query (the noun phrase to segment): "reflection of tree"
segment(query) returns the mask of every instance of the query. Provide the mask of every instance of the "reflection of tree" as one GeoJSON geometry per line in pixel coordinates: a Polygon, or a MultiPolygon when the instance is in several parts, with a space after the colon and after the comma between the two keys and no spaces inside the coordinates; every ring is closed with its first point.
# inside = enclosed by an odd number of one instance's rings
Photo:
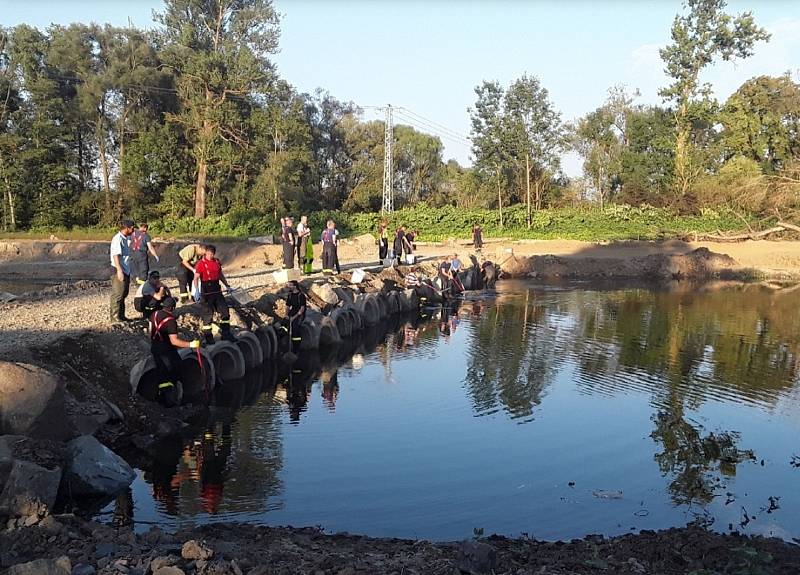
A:
{"type": "Polygon", "coordinates": [[[698,425],[697,428],[683,418],[668,412],[661,412],[652,417],[656,427],[650,436],[663,446],[663,451],[655,455],[656,462],[663,473],[672,475],[669,490],[676,504],[708,504],[713,499],[722,477],[732,477],[736,475],[736,466],[740,463],[754,458],[753,452],[740,450],[736,444],[739,440],[739,434],[734,432],[711,433],[701,436],[702,427],[698,425]]]}
{"type": "Polygon", "coordinates": [[[563,340],[560,336],[564,327],[559,309],[546,305],[536,303],[536,298],[532,289],[527,289],[522,297],[500,298],[494,308],[483,314],[475,323],[469,345],[465,386],[472,399],[475,411],[480,414],[493,412],[502,406],[514,418],[529,418],[533,413],[534,407],[540,403],[543,390],[552,380],[564,359],[563,340]]]}

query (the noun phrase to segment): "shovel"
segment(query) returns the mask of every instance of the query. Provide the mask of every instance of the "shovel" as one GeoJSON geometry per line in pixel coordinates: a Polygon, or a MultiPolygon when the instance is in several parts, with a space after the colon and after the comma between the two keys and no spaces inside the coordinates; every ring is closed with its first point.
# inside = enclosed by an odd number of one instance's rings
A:
{"type": "Polygon", "coordinates": [[[292,364],[297,361],[298,358],[296,354],[293,353],[292,349],[293,345],[292,332],[292,328],[293,322],[290,317],[289,324],[289,335],[290,347],[289,351],[285,352],[282,357],[283,362],[291,365],[292,364]]]}

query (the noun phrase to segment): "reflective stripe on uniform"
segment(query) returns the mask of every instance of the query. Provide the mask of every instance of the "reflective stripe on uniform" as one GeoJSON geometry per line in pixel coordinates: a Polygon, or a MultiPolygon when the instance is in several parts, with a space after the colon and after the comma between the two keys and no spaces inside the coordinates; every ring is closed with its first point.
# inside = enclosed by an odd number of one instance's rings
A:
{"type": "Polygon", "coordinates": [[[302,338],[298,337],[292,337],[292,341],[301,341],[302,338]]]}
{"type": "Polygon", "coordinates": [[[212,329],[212,325],[203,325],[202,328],[202,330],[207,331],[211,331],[212,329]]]}
{"type": "Polygon", "coordinates": [[[174,387],[174,384],[171,382],[165,382],[160,384],[159,384],[158,388],[160,389],[171,388],[169,387],[174,387]]]}
{"type": "Polygon", "coordinates": [[[188,297],[192,294],[189,292],[182,292],[178,295],[181,297],[188,297]]]}
{"type": "Polygon", "coordinates": [[[230,324],[230,320],[220,320],[219,324],[220,323],[222,325],[226,325],[230,324]]]}

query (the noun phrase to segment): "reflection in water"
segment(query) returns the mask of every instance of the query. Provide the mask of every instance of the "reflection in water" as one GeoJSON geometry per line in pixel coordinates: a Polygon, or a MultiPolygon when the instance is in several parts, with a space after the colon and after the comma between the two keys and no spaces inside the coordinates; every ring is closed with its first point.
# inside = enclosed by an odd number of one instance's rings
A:
{"type": "MultiPolygon", "coordinates": [[[[217,516],[305,524],[387,535],[461,537],[478,524],[507,533],[525,531],[566,538],[592,532],[622,532],[639,508],[613,507],[559,488],[575,475],[595,488],[623,489],[647,509],[641,528],[665,527],[681,522],[680,511],[698,507],[730,520],[721,496],[740,489],[764,500],[787,493],[767,493],[753,470],[769,475],[773,486],[787,486],[789,467],[753,466],[754,454],[780,456],[787,447],[782,433],[797,422],[800,335],[799,296],[775,293],[755,285],[726,288],[687,286],[657,291],[636,288],[592,290],[503,282],[493,294],[476,294],[460,304],[423,310],[418,317],[399,317],[334,349],[305,354],[292,366],[269,367],[218,387],[213,417],[202,433],[166,440],[146,476],[161,517],[217,516]],[[580,512],[567,513],[563,502],[580,503],[580,512]]],[[[785,527],[800,534],[800,520],[785,527]]],[[[793,502],[783,497],[780,508],[790,509],[793,502]]]]}

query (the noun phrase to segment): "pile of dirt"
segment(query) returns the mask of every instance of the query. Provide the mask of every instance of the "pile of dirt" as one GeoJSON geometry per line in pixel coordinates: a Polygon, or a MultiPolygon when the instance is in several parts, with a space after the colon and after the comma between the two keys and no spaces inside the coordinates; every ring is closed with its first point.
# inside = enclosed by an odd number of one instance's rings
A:
{"type": "Polygon", "coordinates": [[[737,279],[751,277],[753,272],[741,268],[735,260],[727,255],[714,253],[705,248],[699,248],[686,254],[662,253],[630,258],[605,258],[558,256],[550,255],[523,257],[511,255],[500,264],[505,277],[600,279],[616,278],[627,279],[635,278],[669,280],[678,279],[710,279],[714,278],[737,279]]]}
{"type": "MultiPolygon", "coordinates": [[[[249,575],[310,573],[315,575],[402,574],[456,575],[460,573],[484,573],[526,575],[584,575],[606,573],[637,575],[649,573],[672,575],[691,573],[726,574],[742,573],[795,574],[800,570],[800,547],[774,539],[717,534],[692,526],[657,532],[650,531],[608,539],[596,535],[568,542],[544,542],[526,538],[510,539],[496,536],[458,543],[434,543],[421,540],[381,539],[345,534],[326,535],[316,528],[276,528],[237,524],[218,524],[170,533],[155,528],[138,535],[128,527],[85,522],[73,516],[49,517],[34,527],[0,532],[0,568],[39,559],[41,566],[59,557],[80,572],[121,573],[151,573],[170,566],[168,573],[233,575],[245,573],[249,575]]],[[[127,519],[124,500],[120,502],[114,519],[123,525],[127,519]]]]}

